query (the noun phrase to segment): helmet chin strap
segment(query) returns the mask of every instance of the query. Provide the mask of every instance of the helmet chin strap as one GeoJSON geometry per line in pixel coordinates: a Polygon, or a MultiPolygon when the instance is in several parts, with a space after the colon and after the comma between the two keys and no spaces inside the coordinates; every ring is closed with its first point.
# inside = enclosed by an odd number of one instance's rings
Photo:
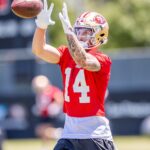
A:
{"type": "Polygon", "coordinates": [[[92,46],[94,47],[89,47],[87,42],[79,41],[83,48],[87,51],[91,50],[89,49],[94,49],[98,47],[100,44],[100,43],[96,45],[92,46]]]}
{"type": "Polygon", "coordinates": [[[88,50],[96,46],[98,45],[95,45],[93,42],[93,44],[89,42],[91,41],[83,41],[79,40],[80,43],[85,50],[88,50]],[[91,47],[88,46],[91,45],[91,47]]]}
{"type": "Polygon", "coordinates": [[[87,51],[90,49],[98,47],[100,44],[104,44],[102,43],[98,43],[97,45],[94,38],[90,39],[92,40],[85,41],[79,40],[80,43],[83,48],[87,51]]]}
{"type": "Polygon", "coordinates": [[[79,41],[83,48],[86,49],[88,48],[88,46],[87,42],[79,41]]]}

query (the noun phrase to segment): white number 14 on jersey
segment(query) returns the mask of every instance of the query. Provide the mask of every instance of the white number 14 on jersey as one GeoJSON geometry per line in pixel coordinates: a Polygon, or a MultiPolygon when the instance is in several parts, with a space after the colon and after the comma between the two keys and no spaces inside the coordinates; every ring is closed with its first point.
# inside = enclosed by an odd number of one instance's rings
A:
{"type": "MultiPolygon", "coordinates": [[[[89,87],[86,83],[84,71],[82,68],[77,74],[75,78],[75,80],[73,84],[73,92],[77,93],[81,93],[81,96],[79,98],[79,102],[82,103],[90,103],[90,96],[89,98],[87,94],[89,91],[89,87]]],[[[65,72],[66,76],[65,85],[65,101],[70,102],[70,98],[68,94],[68,90],[70,78],[71,72],[72,69],[70,68],[66,68],[65,72]]]]}

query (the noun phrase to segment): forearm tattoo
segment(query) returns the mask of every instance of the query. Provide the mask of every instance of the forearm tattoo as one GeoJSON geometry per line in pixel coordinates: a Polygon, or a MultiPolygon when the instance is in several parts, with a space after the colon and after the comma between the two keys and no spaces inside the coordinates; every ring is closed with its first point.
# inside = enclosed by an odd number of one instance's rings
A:
{"type": "Polygon", "coordinates": [[[67,38],[69,46],[69,50],[72,57],[75,61],[75,62],[83,67],[85,67],[86,63],[85,65],[86,57],[86,53],[84,49],[80,44],[75,34],[67,34],[67,38]]]}

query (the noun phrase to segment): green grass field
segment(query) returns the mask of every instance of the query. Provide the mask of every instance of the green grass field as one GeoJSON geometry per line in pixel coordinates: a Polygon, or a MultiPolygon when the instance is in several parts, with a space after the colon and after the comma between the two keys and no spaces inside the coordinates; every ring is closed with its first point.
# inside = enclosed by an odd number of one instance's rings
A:
{"type": "MultiPolygon", "coordinates": [[[[119,137],[114,137],[114,140],[118,148],[118,150],[150,150],[150,137],[144,136],[117,136],[119,137]]],[[[41,150],[42,142],[40,140],[34,139],[27,139],[23,140],[6,140],[4,143],[4,150],[41,150]]],[[[52,150],[56,142],[57,141],[50,141],[49,144],[49,150],[52,150]]]]}

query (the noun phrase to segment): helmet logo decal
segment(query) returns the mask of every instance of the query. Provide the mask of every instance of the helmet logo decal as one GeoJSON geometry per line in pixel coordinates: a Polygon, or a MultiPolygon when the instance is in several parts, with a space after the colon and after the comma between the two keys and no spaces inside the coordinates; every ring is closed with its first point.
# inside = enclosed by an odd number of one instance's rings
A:
{"type": "Polygon", "coordinates": [[[106,20],[101,16],[97,15],[94,19],[95,22],[99,24],[105,24],[106,22],[106,20]]]}

